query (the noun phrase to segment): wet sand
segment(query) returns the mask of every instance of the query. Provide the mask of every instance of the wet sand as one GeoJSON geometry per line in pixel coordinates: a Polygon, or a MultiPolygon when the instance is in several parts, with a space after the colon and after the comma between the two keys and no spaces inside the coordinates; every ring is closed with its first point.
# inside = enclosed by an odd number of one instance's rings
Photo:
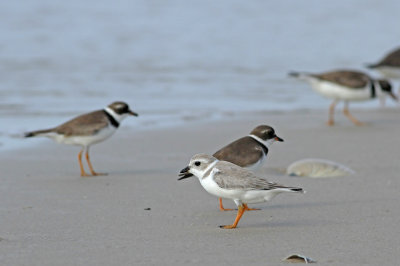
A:
{"type": "MultiPolygon", "coordinates": [[[[368,124],[362,127],[354,126],[338,112],[336,127],[325,126],[328,111],[272,112],[247,114],[227,122],[188,122],[182,127],[157,129],[150,131],[136,131],[133,126],[122,128],[109,140],[91,148],[92,161],[96,170],[109,172],[108,176],[80,178],[77,160],[78,147],[63,146],[46,139],[34,145],[27,143],[27,148],[0,153],[1,184],[0,189],[0,265],[285,265],[281,260],[285,257],[297,253],[311,257],[323,265],[394,265],[398,263],[399,242],[398,238],[400,170],[399,159],[400,109],[355,110],[352,114],[368,124]],[[306,194],[282,194],[268,203],[252,205],[263,210],[246,212],[235,230],[222,230],[219,225],[233,223],[237,212],[219,212],[216,198],[204,191],[196,178],[177,181],[179,170],[185,167],[193,154],[202,152],[210,154],[229,142],[246,134],[258,124],[271,124],[286,142],[273,144],[267,162],[258,174],[279,183],[305,188],[306,194]],[[317,179],[284,176],[280,171],[294,161],[308,157],[328,159],[344,164],[356,171],[354,176],[317,179]]],[[[234,207],[233,202],[225,200],[226,207],[234,207]]]]}

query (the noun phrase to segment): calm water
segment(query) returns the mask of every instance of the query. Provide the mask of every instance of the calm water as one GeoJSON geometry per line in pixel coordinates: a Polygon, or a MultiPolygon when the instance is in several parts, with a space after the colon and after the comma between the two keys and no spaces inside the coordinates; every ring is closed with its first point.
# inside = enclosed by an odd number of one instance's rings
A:
{"type": "MultiPolygon", "coordinates": [[[[305,0],[287,1],[235,1],[231,0],[211,1],[158,0],[94,1],[14,0],[16,1],[0,1],[0,150],[11,148],[22,140],[13,137],[24,131],[53,126],[78,114],[100,108],[115,100],[125,100],[141,115],[135,122],[125,123],[132,127],[147,128],[178,124],[188,120],[225,119],[247,111],[314,109],[326,109],[329,102],[313,92],[306,84],[287,78],[286,73],[290,70],[319,71],[342,67],[362,69],[363,63],[376,61],[388,51],[400,45],[400,1],[339,0],[326,2],[305,0]]],[[[376,109],[378,102],[372,102],[356,106],[376,109]]]]}

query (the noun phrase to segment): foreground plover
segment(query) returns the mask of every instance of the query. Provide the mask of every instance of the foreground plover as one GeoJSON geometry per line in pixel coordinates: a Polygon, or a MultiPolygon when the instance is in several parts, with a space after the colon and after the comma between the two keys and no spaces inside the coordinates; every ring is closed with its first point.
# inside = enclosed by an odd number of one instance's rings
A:
{"type": "Polygon", "coordinates": [[[397,96],[393,94],[391,84],[386,80],[375,80],[366,74],[360,72],[348,70],[338,70],[336,71],[332,71],[319,74],[292,72],[288,74],[290,75],[309,82],[312,88],[317,92],[328,98],[334,99],[331,105],[330,104],[328,125],[334,125],[334,108],[339,101],[344,101],[344,107],[343,112],[354,124],[359,125],[363,124],[350,114],[348,107],[348,103],[351,101],[364,101],[373,99],[377,97],[383,97],[387,94],[397,101],[397,96]]]}
{"type": "Polygon", "coordinates": [[[86,158],[90,171],[92,175],[102,175],[104,174],[95,172],[89,158],[89,147],[94,144],[103,141],[112,135],[119,126],[120,122],[129,115],[138,116],[138,114],[130,110],[128,105],[123,102],[114,102],[106,107],[105,109],[95,111],[81,115],[54,128],[34,131],[26,133],[24,137],[30,137],[43,136],[51,138],[59,143],[71,145],[77,145],[82,146],[82,148],[78,155],[79,164],[80,166],[81,176],[89,176],[85,171],[82,162],[82,153],[86,150],[86,158]]]}
{"type": "Polygon", "coordinates": [[[204,154],[197,154],[191,158],[189,165],[180,171],[179,180],[192,176],[196,176],[205,190],[211,194],[219,197],[232,199],[238,207],[238,212],[235,220],[232,225],[219,226],[225,229],[231,229],[236,227],[244,212],[248,209],[246,204],[253,203],[259,203],[268,201],[280,193],[285,192],[295,192],[304,193],[303,188],[288,187],[275,183],[269,182],[266,180],[255,176],[253,172],[229,162],[224,161],[220,161],[214,157],[204,154]]]}
{"type": "MultiPolygon", "coordinates": [[[[231,143],[217,151],[217,152],[212,155],[219,160],[223,161],[227,161],[248,169],[252,171],[256,171],[262,165],[266,158],[270,147],[275,141],[283,142],[283,139],[277,136],[273,128],[267,125],[259,125],[251,131],[249,135],[241,138],[231,143]]],[[[224,211],[227,210],[233,210],[231,209],[224,209],[222,202],[222,198],[219,198],[219,202],[220,210],[224,211]]],[[[248,209],[251,210],[256,210],[254,209],[248,209]]]]}
{"type": "Polygon", "coordinates": [[[373,64],[368,64],[367,66],[368,68],[376,70],[380,72],[387,78],[389,78],[400,79],[400,48],[397,49],[389,53],[381,60],[377,63],[373,64]]]}

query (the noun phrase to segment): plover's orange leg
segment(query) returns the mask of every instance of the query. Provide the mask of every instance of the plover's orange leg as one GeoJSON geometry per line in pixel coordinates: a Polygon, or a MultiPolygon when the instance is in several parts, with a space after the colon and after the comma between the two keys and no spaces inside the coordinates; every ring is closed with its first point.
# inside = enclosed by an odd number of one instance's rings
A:
{"type": "Polygon", "coordinates": [[[247,204],[243,204],[244,207],[246,211],[260,210],[262,209],[256,208],[249,208],[247,204]]]}
{"type": "Polygon", "coordinates": [[[233,224],[232,225],[228,225],[220,226],[221,228],[226,229],[232,229],[236,228],[237,225],[242,216],[245,211],[245,206],[244,208],[243,204],[238,207],[238,212],[235,220],[233,224]]]}
{"type": "Polygon", "coordinates": [[[351,115],[348,109],[348,104],[346,101],[344,107],[343,112],[355,125],[360,126],[364,125],[365,124],[361,122],[351,115]]]}
{"type": "Polygon", "coordinates": [[[107,173],[99,173],[95,172],[92,166],[89,156],[89,149],[87,148],[85,156],[86,156],[86,158],[88,165],[90,169],[91,174],[94,176],[103,175],[107,175],[107,173]]]}
{"type": "Polygon", "coordinates": [[[334,100],[330,106],[329,109],[329,118],[327,122],[327,125],[331,126],[334,125],[334,110],[337,103],[337,100],[334,100]]]}
{"type": "Polygon", "coordinates": [[[230,211],[235,209],[225,209],[223,206],[222,202],[222,198],[219,198],[219,207],[221,211],[230,211]]]}
{"type": "Polygon", "coordinates": [[[82,162],[82,157],[83,149],[79,152],[78,157],[79,164],[80,166],[81,176],[84,177],[91,176],[87,174],[84,169],[82,162]]]}

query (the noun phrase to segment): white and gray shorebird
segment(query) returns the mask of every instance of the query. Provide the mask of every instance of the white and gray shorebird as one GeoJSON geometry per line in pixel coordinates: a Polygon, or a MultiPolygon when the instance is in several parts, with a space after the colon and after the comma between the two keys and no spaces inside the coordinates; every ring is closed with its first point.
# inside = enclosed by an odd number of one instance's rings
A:
{"type": "MultiPolygon", "coordinates": [[[[270,126],[266,125],[259,125],[252,130],[249,135],[238,139],[218,150],[218,151],[212,155],[219,160],[223,161],[227,161],[248,169],[252,171],[255,171],[259,169],[265,161],[270,147],[275,141],[283,142],[283,139],[277,136],[274,129],[270,126]]],[[[219,207],[221,211],[232,210],[223,208],[222,198],[219,198],[219,207]]],[[[255,209],[247,209],[250,210],[257,210],[255,209]]]]}
{"type": "Polygon", "coordinates": [[[393,94],[391,85],[387,80],[379,79],[374,79],[365,73],[349,70],[336,70],[317,74],[298,72],[292,72],[288,75],[307,81],[315,91],[327,98],[334,99],[329,109],[329,119],[327,123],[329,125],[334,125],[334,111],[336,104],[340,101],[344,101],[344,106],[343,113],[356,125],[362,125],[363,123],[350,114],[348,107],[349,102],[356,101],[365,101],[373,99],[377,97],[384,97],[387,95],[398,101],[397,96],[393,94]]]}
{"type": "Polygon", "coordinates": [[[197,154],[191,158],[189,165],[180,171],[180,180],[193,176],[196,176],[205,190],[214,196],[225,198],[232,199],[238,207],[238,212],[235,220],[232,225],[219,226],[225,229],[231,229],[236,227],[244,212],[248,209],[246,204],[266,202],[270,200],[277,195],[283,192],[293,192],[304,193],[302,188],[284,186],[276,183],[270,182],[262,178],[257,177],[253,172],[229,162],[219,160],[212,156],[204,154],[197,154]]]}
{"type": "Polygon", "coordinates": [[[386,55],[379,62],[372,64],[367,64],[368,68],[376,70],[382,73],[382,75],[386,77],[387,78],[400,79],[400,47],[395,50],[390,52],[386,55]]]}
{"type": "Polygon", "coordinates": [[[26,133],[24,137],[30,137],[43,136],[48,137],[59,143],[70,145],[77,145],[82,147],[82,148],[78,155],[78,159],[81,173],[81,176],[89,176],[85,171],[82,162],[82,154],[85,150],[85,155],[91,174],[95,176],[98,175],[106,175],[103,173],[99,173],[95,172],[90,161],[89,154],[89,147],[94,144],[101,142],[110,137],[117,129],[122,120],[129,115],[138,116],[138,114],[130,110],[129,106],[123,102],[114,102],[103,109],[81,115],[54,128],[34,131],[26,133]]]}

